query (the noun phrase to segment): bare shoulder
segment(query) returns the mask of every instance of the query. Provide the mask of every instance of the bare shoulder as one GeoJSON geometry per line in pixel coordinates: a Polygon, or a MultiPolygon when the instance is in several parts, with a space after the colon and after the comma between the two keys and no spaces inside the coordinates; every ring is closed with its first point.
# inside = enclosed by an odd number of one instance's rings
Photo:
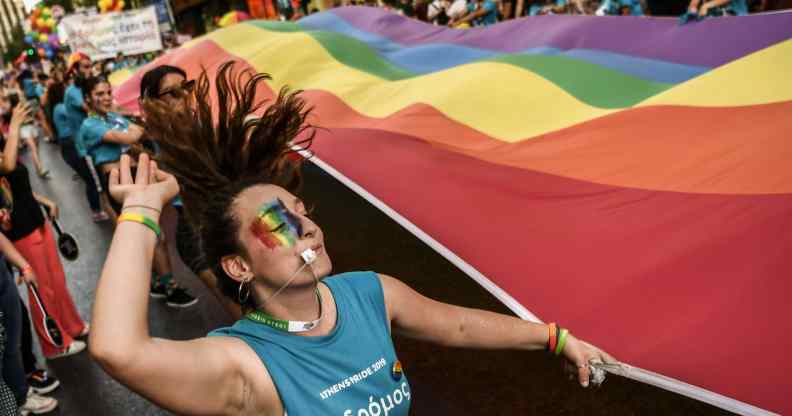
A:
{"type": "Polygon", "coordinates": [[[279,416],[284,414],[283,406],[274,383],[265,365],[252,348],[239,338],[224,336],[208,337],[213,340],[230,360],[234,369],[240,373],[242,381],[241,392],[238,397],[240,401],[236,407],[240,410],[239,415],[275,415],[279,416]]]}
{"type": "Polygon", "coordinates": [[[412,296],[417,293],[405,283],[395,277],[380,273],[377,273],[383,288],[384,296],[385,294],[386,305],[390,302],[397,301],[404,297],[412,296]]]}
{"type": "Polygon", "coordinates": [[[387,313],[388,321],[390,323],[397,318],[401,307],[415,292],[407,285],[398,279],[389,275],[378,273],[378,276],[382,286],[384,299],[387,313]]]}

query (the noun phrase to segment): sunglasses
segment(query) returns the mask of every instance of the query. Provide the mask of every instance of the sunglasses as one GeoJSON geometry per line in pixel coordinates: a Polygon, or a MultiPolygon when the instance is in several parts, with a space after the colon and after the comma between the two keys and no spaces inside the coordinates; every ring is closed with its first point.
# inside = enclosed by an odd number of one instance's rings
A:
{"type": "Polygon", "coordinates": [[[179,86],[174,87],[161,92],[157,94],[156,98],[161,99],[167,96],[177,99],[182,97],[187,94],[191,93],[194,88],[195,84],[195,80],[188,80],[190,81],[185,81],[179,86]]]}

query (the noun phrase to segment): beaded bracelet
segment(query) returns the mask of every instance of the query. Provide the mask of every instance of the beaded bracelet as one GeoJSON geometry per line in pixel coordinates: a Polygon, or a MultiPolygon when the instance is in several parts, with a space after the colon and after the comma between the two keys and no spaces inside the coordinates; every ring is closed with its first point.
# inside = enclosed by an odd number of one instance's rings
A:
{"type": "Polygon", "coordinates": [[[117,223],[119,224],[122,222],[127,221],[139,223],[144,225],[156,233],[157,238],[160,238],[161,232],[159,225],[155,221],[150,218],[138,213],[122,213],[118,218],[117,223]]]}
{"type": "Polygon", "coordinates": [[[558,344],[556,347],[555,351],[555,355],[561,355],[565,346],[567,339],[568,334],[568,330],[562,328],[559,332],[558,339],[558,344]]]}

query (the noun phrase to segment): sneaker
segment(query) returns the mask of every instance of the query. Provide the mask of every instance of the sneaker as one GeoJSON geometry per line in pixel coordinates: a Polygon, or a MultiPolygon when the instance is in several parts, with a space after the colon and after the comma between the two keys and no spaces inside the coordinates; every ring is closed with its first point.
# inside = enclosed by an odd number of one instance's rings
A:
{"type": "Polygon", "coordinates": [[[46,169],[42,169],[42,170],[38,172],[38,174],[41,178],[45,179],[49,179],[50,172],[46,169]]]}
{"type": "Polygon", "coordinates": [[[168,291],[167,286],[157,280],[151,283],[150,293],[150,297],[159,299],[162,298],[166,298],[168,295],[168,291]]]}
{"type": "Polygon", "coordinates": [[[27,381],[30,388],[35,394],[41,395],[46,394],[51,392],[60,386],[60,383],[58,379],[50,375],[44,370],[36,370],[27,376],[27,381]]]}
{"type": "Polygon", "coordinates": [[[21,406],[20,410],[21,416],[26,416],[32,414],[42,414],[50,412],[58,406],[57,400],[53,398],[41,396],[33,392],[33,390],[29,389],[25,403],[21,406]]]}
{"type": "Polygon", "coordinates": [[[107,221],[110,219],[107,213],[103,211],[99,211],[92,213],[92,220],[97,223],[107,221]]]}
{"type": "Polygon", "coordinates": [[[65,351],[48,358],[49,359],[56,359],[73,355],[82,352],[86,347],[86,343],[78,340],[74,340],[65,351]]]}
{"type": "Polygon", "coordinates": [[[193,305],[197,303],[198,299],[192,296],[183,288],[177,286],[173,286],[168,291],[166,304],[170,307],[177,308],[185,308],[193,305]]]}

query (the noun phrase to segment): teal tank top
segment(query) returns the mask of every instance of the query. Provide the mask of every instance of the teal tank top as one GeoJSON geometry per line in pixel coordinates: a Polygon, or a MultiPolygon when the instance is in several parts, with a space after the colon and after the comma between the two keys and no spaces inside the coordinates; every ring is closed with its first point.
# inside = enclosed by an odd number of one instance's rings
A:
{"type": "Polygon", "coordinates": [[[327,336],[307,337],[288,334],[247,319],[241,319],[232,326],[211,332],[208,336],[229,336],[241,339],[254,350],[268,370],[288,416],[336,415],[341,416],[408,416],[411,399],[411,390],[396,355],[389,330],[382,286],[378,275],[373,272],[351,272],[326,278],[322,281],[331,290],[337,306],[337,321],[334,329],[327,336]]]}

